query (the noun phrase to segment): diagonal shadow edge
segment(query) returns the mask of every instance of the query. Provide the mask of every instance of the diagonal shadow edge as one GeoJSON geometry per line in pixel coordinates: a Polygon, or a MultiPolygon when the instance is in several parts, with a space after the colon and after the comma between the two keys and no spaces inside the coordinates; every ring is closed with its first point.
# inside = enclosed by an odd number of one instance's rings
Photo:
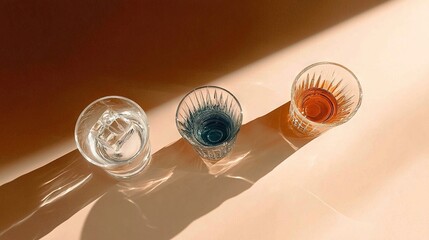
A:
{"type": "MultiPolygon", "coordinates": [[[[82,239],[106,237],[93,234],[104,234],[94,229],[106,227],[100,222],[100,218],[109,221],[113,218],[99,216],[100,210],[106,214],[121,210],[122,205],[117,203],[118,197],[139,210],[139,217],[148,221],[144,226],[163,226],[155,229],[150,227],[142,228],[136,226],[136,229],[145,230],[142,236],[147,235],[156,239],[174,236],[197,218],[209,212],[226,200],[243,192],[310,140],[295,138],[288,129],[285,117],[288,113],[289,102],[269,113],[242,126],[234,150],[227,158],[215,163],[202,161],[186,141],[182,139],[160,150],[153,155],[151,163],[141,174],[127,181],[116,181],[99,169],[85,161],[76,150],[49,164],[0,187],[0,207],[4,215],[0,220],[0,237],[13,238],[41,238],[90,203],[100,197],[87,219],[82,235],[82,239]]],[[[140,222],[135,221],[125,229],[140,222]]],[[[124,228],[115,232],[121,233],[124,228]]]]}
{"type": "Polygon", "coordinates": [[[215,209],[225,201],[238,195],[250,188],[253,184],[270,172],[300,148],[312,139],[295,138],[288,128],[286,118],[288,114],[289,102],[264,116],[254,120],[242,127],[237,142],[231,155],[220,161],[215,163],[204,161],[195,153],[190,145],[183,139],[163,149],[154,155],[150,167],[145,171],[149,174],[144,174],[131,182],[122,182],[118,184],[97,201],[87,217],[81,237],[83,239],[114,239],[118,238],[135,239],[170,239],[182,231],[192,222],[215,209]],[[109,231],[102,230],[109,226],[109,231]]]}

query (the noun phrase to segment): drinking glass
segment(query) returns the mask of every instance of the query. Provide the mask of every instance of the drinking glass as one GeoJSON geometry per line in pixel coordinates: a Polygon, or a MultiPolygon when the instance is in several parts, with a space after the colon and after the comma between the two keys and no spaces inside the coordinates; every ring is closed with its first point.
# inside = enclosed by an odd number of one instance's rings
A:
{"type": "Polygon", "coordinates": [[[352,118],[357,111],[361,104],[362,98],[362,91],[361,86],[356,76],[348,69],[340,64],[329,62],[318,62],[307,67],[299,73],[292,85],[290,110],[288,119],[290,127],[297,135],[307,137],[314,137],[333,127],[343,124],[352,118]]]}
{"type": "Polygon", "coordinates": [[[123,178],[130,177],[138,173],[149,163],[150,159],[149,127],[146,115],[142,108],[137,104],[131,100],[124,97],[116,96],[107,96],[99,99],[93,102],[85,108],[78,118],[75,129],[75,139],[77,147],[86,160],[93,164],[102,168],[108,173],[116,177],[123,178]]]}
{"type": "Polygon", "coordinates": [[[242,109],[239,102],[232,93],[222,88],[214,86],[204,86],[195,89],[187,94],[182,100],[177,108],[176,117],[176,123],[179,133],[189,142],[202,158],[212,161],[224,158],[232,149],[242,123],[242,109]]]}

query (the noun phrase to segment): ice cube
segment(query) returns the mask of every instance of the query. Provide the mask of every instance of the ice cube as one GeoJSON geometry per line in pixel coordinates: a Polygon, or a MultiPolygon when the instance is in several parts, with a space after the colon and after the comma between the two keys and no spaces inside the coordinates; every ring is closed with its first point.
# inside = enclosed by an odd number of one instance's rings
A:
{"type": "Polygon", "coordinates": [[[131,123],[128,119],[123,117],[115,111],[109,109],[104,112],[96,123],[91,130],[94,131],[96,136],[99,143],[108,150],[119,151],[122,146],[127,139],[132,135],[134,131],[131,123]]]}

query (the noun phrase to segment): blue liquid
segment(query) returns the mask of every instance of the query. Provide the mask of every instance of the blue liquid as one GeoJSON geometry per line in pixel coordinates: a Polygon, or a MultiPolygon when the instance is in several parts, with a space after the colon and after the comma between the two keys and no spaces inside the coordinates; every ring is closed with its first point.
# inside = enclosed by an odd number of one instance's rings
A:
{"type": "Polygon", "coordinates": [[[230,139],[233,126],[233,122],[229,116],[222,112],[208,112],[197,115],[194,127],[195,131],[194,132],[196,140],[202,144],[206,146],[217,146],[230,139]]]}

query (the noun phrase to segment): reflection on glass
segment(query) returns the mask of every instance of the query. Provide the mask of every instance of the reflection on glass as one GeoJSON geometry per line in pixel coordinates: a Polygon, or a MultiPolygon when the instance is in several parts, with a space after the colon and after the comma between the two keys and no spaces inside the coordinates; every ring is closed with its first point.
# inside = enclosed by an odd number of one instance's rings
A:
{"type": "Polygon", "coordinates": [[[114,176],[123,178],[130,177],[138,173],[147,166],[150,160],[149,128],[147,118],[145,112],[134,102],[124,97],[112,96],[99,99],[90,104],[81,114],[76,124],[75,133],[75,138],[78,149],[89,162],[102,168],[108,173],[114,176]]]}
{"type": "Polygon", "coordinates": [[[242,109],[237,99],[228,91],[222,88],[213,86],[204,86],[196,89],[187,94],[182,100],[177,108],[176,117],[176,124],[180,133],[194,148],[202,158],[209,160],[219,160],[225,157],[232,149],[236,140],[236,136],[242,123],[242,109]]]}
{"type": "Polygon", "coordinates": [[[294,82],[292,87],[289,123],[293,130],[301,136],[310,137],[316,136],[329,129],[344,123],[351,119],[357,111],[360,106],[362,98],[362,90],[359,82],[357,78],[350,70],[339,64],[327,62],[321,62],[309,66],[299,73],[294,82]]]}

